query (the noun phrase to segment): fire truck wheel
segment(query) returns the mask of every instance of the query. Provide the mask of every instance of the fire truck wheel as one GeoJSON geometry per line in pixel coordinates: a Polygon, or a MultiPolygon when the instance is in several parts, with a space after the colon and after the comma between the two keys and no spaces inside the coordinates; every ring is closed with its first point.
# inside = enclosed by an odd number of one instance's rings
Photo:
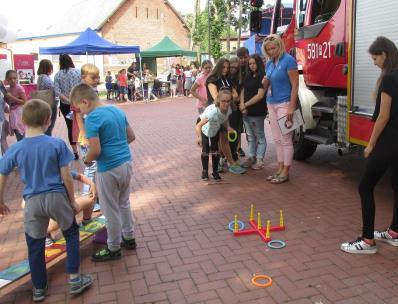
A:
{"type": "Polygon", "coordinates": [[[304,138],[304,132],[302,127],[300,127],[293,132],[293,136],[294,156],[294,160],[298,160],[303,161],[312,156],[314,153],[317,147],[317,143],[314,142],[304,138]]]}

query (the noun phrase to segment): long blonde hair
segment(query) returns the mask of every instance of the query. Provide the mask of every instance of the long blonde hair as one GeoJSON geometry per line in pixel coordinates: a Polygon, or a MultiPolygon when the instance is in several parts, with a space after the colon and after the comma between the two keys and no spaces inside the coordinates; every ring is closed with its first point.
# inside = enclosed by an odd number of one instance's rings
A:
{"type": "Polygon", "coordinates": [[[271,34],[266,37],[263,42],[262,49],[263,54],[267,59],[271,59],[271,57],[268,53],[266,49],[266,48],[269,44],[273,44],[278,47],[279,51],[279,54],[278,59],[280,59],[282,57],[286,50],[285,51],[285,46],[283,41],[278,34],[271,34]]]}

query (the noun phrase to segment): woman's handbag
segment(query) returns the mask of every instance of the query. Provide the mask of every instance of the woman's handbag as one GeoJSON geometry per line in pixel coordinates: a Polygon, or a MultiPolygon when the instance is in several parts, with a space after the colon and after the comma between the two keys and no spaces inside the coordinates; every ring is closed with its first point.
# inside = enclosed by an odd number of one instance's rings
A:
{"type": "Polygon", "coordinates": [[[31,93],[31,98],[34,99],[38,99],[42,100],[48,104],[49,104],[51,108],[53,108],[55,99],[54,96],[54,90],[50,89],[46,90],[41,90],[35,91],[31,93]]]}

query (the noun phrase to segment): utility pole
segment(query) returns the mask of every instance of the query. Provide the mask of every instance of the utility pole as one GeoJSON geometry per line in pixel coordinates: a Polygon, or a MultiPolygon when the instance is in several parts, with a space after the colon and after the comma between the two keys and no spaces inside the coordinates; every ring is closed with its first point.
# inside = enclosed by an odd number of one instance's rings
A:
{"type": "Polygon", "coordinates": [[[210,4],[210,0],[207,0],[208,16],[208,51],[209,61],[211,57],[211,26],[210,21],[211,15],[210,4]]]}

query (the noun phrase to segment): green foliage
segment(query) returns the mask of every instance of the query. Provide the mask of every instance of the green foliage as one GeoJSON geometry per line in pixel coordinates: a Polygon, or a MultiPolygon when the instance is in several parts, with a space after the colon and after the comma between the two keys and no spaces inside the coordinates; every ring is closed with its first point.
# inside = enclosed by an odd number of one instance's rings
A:
{"type": "Polygon", "coordinates": [[[210,0],[210,18],[208,18],[208,12],[207,7],[196,15],[190,14],[184,17],[190,30],[192,40],[194,45],[198,47],[200,52],[204,53],[208,53],[208,26],[210,20],[210,36],[211,54],[216,60],[224,55],[221,50],[221,38],[225,38],[229,35],[236,37],[242,31],[245,31],[248,27],[250,7],[250,0],[210,0]],[[242,1],[242,17],[239,21],[239,1],[242,1]],[[241,31],[238,31],[241,24],[241,31]]]}

